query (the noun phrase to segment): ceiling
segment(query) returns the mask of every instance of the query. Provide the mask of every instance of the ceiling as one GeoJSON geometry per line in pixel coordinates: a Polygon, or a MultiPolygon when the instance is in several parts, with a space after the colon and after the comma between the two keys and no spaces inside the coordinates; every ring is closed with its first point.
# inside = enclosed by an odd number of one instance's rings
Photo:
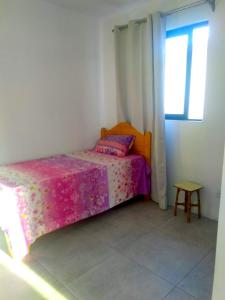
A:
{"type": "Polygon", "coordinates": [[[69,9],[73,9],[83,13],[86,13],[92,15],[99,16],[103,16],[105,15],[114,13],[122,9],[134,4],[144,2],[143,0],[44,0],[47,2],[51,2],[69,9]]]}

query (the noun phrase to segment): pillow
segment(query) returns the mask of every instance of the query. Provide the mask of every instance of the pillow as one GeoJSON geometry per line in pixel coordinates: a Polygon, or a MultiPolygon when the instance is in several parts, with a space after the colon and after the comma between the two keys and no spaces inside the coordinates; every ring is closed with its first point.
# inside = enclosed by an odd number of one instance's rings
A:
{"type": "Polygon", "coordinates": [[[98,141],[97,145],[95,147],[95,151],[98,152],[106,154],[115,155],[119,157],[123,157],[126,156],[129,151],[132,147],[134,143],[135,139],[135,136],[131,135],[110,135],[98,141]]]}

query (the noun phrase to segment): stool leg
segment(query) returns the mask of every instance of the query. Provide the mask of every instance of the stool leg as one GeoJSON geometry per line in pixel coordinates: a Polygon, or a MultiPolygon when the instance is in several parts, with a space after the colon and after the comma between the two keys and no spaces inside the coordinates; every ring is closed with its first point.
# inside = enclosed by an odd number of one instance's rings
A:
{"type": "Polygon", "coordinates": [[[187,223],[190,223],[191,215],[191,197],[192,193],[191,192],[187,192],[188,194],[187,209],[187,223]]]}
{"type": "Polygon", "coordinates": [[[197,190],[198,202],[198,218],[201,218],[201,208],[200,195],[200,190],[197,190]]]}
{"type": "Polygon", "coordinates": [[[185,207],[184,212],[187,212],[188,196],[188,192],[186,190],[185,193],[185,207]]]}
{"type": "Polygon", "coordinates": [[[180,191],[179,187],[178,189],[177,187],[176,198],[174,209],[174,216],[177,216],[177,205],[180,191]]]}

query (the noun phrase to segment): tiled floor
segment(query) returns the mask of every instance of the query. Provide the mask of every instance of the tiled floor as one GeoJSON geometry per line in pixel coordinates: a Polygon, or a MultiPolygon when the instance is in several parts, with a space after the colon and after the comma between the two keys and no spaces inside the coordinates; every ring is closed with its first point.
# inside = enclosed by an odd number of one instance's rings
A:
{"type": "MultiPolygon", "coordinates": [[[[115,208],[103,214],[45,236],[36,241],[32,247],[30,256],[26,260],[26,265],[54,288],[67,299],[82,300],[161,300],[204,300],[211,299],[215,250],[217,223],[206,218],[198,219],[194,216],[190,225],[185,222],[184,213],[180,210],[177,217],[173,217],[172,210],[164,211],[159,210],[157,205],[152,202],[140,200],[136,200],[115,208]]],[[[50,293],[42,297],[23,281],[12,274],[4,267],[0,267],[0,299],[51,299],[55,300],[61,299],[50,293]]]]}

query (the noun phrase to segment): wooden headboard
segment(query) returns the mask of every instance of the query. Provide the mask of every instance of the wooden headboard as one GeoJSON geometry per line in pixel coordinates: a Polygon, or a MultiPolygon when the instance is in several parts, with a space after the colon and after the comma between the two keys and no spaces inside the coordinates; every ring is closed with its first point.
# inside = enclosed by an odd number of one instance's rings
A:
{"type": "Polygon", "coordinates": [[[103,128],[101,130],[101,138],[114,134],[114,135],[119,134],[134,135],[135,137],[135,141],[131,152],[135,154],[143,155],[150,166],[151,164],[151,134],[150,132],[146,132],[143,134],[130,125],[131,124],[127,122],[123,122],[118,124],[114,127],[108,130],[109,129],[103,128]]]}

